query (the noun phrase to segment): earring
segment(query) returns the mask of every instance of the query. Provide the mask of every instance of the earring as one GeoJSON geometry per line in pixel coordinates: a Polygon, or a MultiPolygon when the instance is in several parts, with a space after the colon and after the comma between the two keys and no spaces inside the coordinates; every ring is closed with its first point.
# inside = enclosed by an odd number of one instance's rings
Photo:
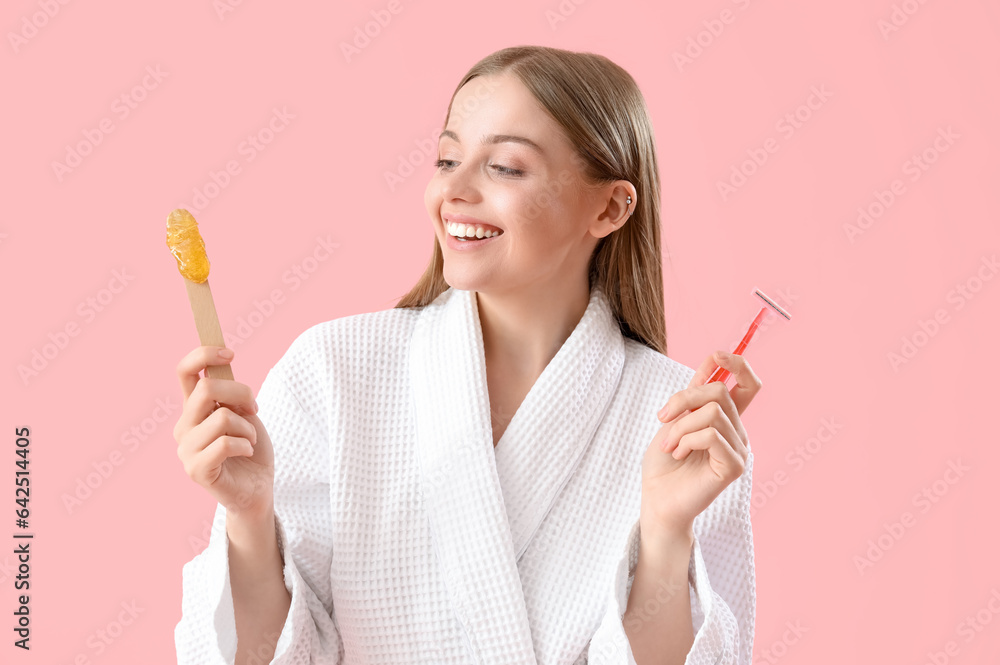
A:
{"type": "MultiPolygon", "coordinates": [[[[632,198],[630,194],[628,194],[626,199],[626,203],[630,206],[632,202],[632,198]]],[[[630,210],[629,215],[630,217],[632,213],[632,212],[630,210]]]]}

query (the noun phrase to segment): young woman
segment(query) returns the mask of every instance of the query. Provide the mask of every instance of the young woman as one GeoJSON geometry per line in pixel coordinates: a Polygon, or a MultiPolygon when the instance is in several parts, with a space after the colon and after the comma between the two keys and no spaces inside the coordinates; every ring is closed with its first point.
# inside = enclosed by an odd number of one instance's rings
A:
{"type": "Polygon", "coordinates": [[[436,168],[424,200],[435,232],[434,254],[420,282],[392,309],[330,320],[304,331],[267,375],[256,398],[247,384],[201,377],[206,366],[231,362],[231,350],[198,346],[177,365],[185,403],[174,433],[185,471],[219,501],[209,547],[183,567],[183,615],[175,634],[180,663],[528,663],[751,664],[756,589],[749,504],[753,458],[740,416],[762,385],[744,359],[717,351],[694,371],[666,356],[660,238],[659,183],[653,133],[642,96],[630,74],[600,55],[528,46],[503,49],[479,61],[460,82],[448,108],[436,168]],[[737,385],[703,384],[719,364],[732,372],[737,385]]]}

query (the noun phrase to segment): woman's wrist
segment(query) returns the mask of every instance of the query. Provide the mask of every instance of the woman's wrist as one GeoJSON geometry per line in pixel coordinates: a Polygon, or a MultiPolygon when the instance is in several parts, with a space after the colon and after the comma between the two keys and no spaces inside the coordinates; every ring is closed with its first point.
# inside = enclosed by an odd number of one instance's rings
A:
{"type": "Polygon", "coordinates": [[[241,511],[227,513],[226,528],[230,543],[238,547],[260,551],[266,551],[272,544],[277,542],[275,513],[272,505],[259,512],[241,511]]]}
{"type": "Polygon", "coordinates": [[[665,527],[640,521],[640,557],[650,563],[655,565],[660,564],[672,567],[682,564],[686,568],[689,562],[694,540],[693,526],[685,526],[665,527]]]}

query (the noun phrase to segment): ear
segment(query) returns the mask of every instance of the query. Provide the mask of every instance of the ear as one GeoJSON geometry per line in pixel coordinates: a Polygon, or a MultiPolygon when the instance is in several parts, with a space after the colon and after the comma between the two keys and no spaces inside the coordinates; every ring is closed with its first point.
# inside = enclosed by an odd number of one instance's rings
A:
{"type": "Polygon", "coordinates": [[[637,194],[634,186],[628,180],[617,180],[599,189],[596,194],[600,210],[590,229],[592,235],[598,238],[602,238],[622,227],[629,219],[636,209],[638,202],[637,194]]]}

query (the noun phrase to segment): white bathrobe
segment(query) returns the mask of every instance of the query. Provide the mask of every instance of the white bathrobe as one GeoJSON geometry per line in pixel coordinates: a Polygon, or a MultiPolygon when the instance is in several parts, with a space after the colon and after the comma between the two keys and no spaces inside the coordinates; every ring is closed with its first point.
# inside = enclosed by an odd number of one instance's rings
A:
{"type": "MultiPolygon", "coordinates": [[[[450,288],[424,309],[393,309],[350,316],[318,324],[301,334],[267,375],[258,394],[259,413],[275,448],[275,512],[291,604],[272,662],[284,664],[525,664],[634,663],[622,622],[638,554],[642,457],[660,426],[656,413],[673,393],[685,388],[694,370],[622,335],[601,289],[594,288],[584,316],[529,391],[494,450],[482,336],[475,292],[450,288]]],[[[749,506],[753,453],[744,471],[694,522],[695,539],[688,576],[696,638],[686,661],[690,665],[750,665],[755,615],[755,575],[749,506]]],[[[179,663],[232,663],[237,650],[223,506],[218,506],[208,547],[183,567],[182,617],[174,631],[179,663]]],[[[671,630],[671,625],[658,625],[655,605],[623,619],[649,630],[671,630]]]]}

